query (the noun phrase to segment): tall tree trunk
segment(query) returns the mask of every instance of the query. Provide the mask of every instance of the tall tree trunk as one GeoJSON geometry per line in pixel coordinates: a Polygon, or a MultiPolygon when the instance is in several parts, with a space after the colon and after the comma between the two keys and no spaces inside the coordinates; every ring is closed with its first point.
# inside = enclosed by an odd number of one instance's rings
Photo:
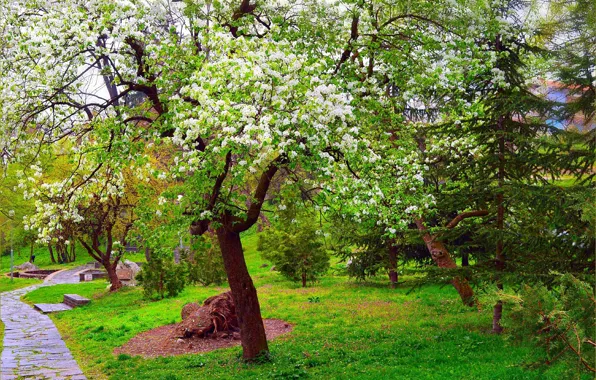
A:
{"type": "Polygon", "coordinates": [[[76,261],[76,250],[75,239],[73,238],[71,239],[72,243],[70,245],[70,262],[72,262],[76,261]]]}
{"type": "Polygon", "coordinates": [[[102,264],[106,270],[107,274],[108,274],[108,278],[111,284],[110,291],[112,292],[122,288],[123,284],[122,283],[118,277],[116,271],[116,266],[111,264],[110,265],[109,259],[106,264],[106,262],[102,262],[102,264]]]}
{"type": "Polygon", "coordinates": [[[397,255],[398,257],[397,247],[391,242],[388,248],[389,268],[389,276],[390,284],[391,288],[395,289],[397,285],[398,280],[397,265],[397,255]]]}
{"type": "MultiPolygon", "coordinates": [[[[499,139],[499,164],[497,176],[498,176],[498,192],[496,197],[497,207],[497,225],[498,237],[496,246],[495,263],[496,271],[501,273],[504,269],[503,241],[504,219],[504,212],[505,212],[503,191],[505,176],[505,148],[504,125],[505,116],[500,116],[498,122],[498,129],[501,133],[499,139]]],[[[503,304],[501,300],[498,300],[493,309],[493,320],[492,331],[495,333],[500,334],[503,330],[501,323],[503,304]]],[[[498,274],[497,276],[497,287],[499,290],[503,290],[503,284],[498,274]]]]}
{"type": "Polygon", "coordinates": [[[253,360],[264,354],[268,353],[268,346],[256,290],[247,268],[243,252],[242,244],[239,233],[230,231],[223,226],[216,230],[226,272],[237,312],[238,320],[241,332],[241,342],[243,350],[243,358],[249,361],[253,360]]]}
{"type": "MultiPolygon", "coordinates": [[[[438,267],[452,269],[457,268],[457,265],[442,242],[437,240],[428,232],[421,219],[417,219],[416,224],[419,230],[424,232],[422,237],[430,253],[433,260],[437,265],[438,267]]],[[[475,305],[474,293],[466,278],[456,277],[451,281],[460,296],[464,304],[471,307],[475,305]]]]}
{"type": "Polygon", "coordinates": [[[49,243],[48,246],[50,257],[52,263],[56,263],[56,261],[53,253],[53,249],[51,243],[49,243]]]}
{"type": "Polygon", "coordinates": [[[302,287],[306,287],[307,285],[307,275],[306,270],[303,270],[302,273],[301,277],[302,281],[302,287]]]}
{"type": "Polygon", "coordinates": [[[33,263],[34,249],[34,240],[32,240],[30,245],[30,249],[29,262],[31,262],[33,263]]]}
{"type": "Polygon", "coordinates": [[[150,249],[147,247],[145,247],[144,252],[144,253],[147,263],[149,263],[151,259],[150,249]]]}

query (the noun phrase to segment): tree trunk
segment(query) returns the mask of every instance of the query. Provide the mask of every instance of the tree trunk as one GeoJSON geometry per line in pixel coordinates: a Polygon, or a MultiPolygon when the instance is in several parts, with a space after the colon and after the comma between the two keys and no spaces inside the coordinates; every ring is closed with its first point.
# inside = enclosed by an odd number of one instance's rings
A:
{"type": "MultiPolygon", "coordinates": [[[[500,322],[502,317],[503,303],[499,299],[493,309],[493,318],[492,331],[497,334],[499,334],[504,330],[500,322]]],[[[495,265],[497,273],[503,271],[505,265],[503,254],[503,243],[502,236],[498,236],[495,259],[495,265]]],[[[500,235],[503,231],[504,217],[503,194],[499,193],[497,196],[498,207],[497,208],[497,228],[500,235]]],[[[498,273],[497,275],[496,284],[498,289],[503,291],[503,284],[498,273]]]]}
{"type": "Polygon", "coordinates": [[[467,252],[463,252],[462,255],[462,267],[469,266],[469,253],[467,252]]]}
{"type": "MultiPolygon", "coordinates": [[[[495,263],[497,273],[504,270],[503,240],[504,218],[504,212],[505,212],[503,191],[505,176],[505,147],[504,126],[505,116],[500,116],[498,122],[498,128],[500,132],[499,143],[499,164],[497,176],[498,178],[498,192],[496,197],[497,207],[497,222],[498,238],[496,246],[495,263]]],[[[500,321],[501,321],[503,305],[500,299],[495,305],[493,311],[493,332],[499,334],[503,331],[500,321]]],[[[498,273],[496,277],[497,289],[502,290],[503,288],[503,284],[498,273]]],[[[497,47],[501,46],[499,37],[497,40],[497,47]]]]}
{"type": "Polygon", "coordinates": [[[243,350],[243,358],[248,361],[256,359],[263,354],[267,355],[269,351],[256,290],[247,268],[239,233],[229,231],[224,225],[216,230],[221,250],[225,268],[235,305],[239,324],[241,332],[241,342],[243,350]]]}
{"type": "Polygon", "coordinates": [[[398,280],[397,265],[397,257],[398,253],[397,251],[397,247],[391,243],[388,249],[389,253],[389,275],[390,285],[392,289],[396,288],[398,280]]]}
{"type": "Polygon", "coordinates": [[[73,237],[70,247],[70,262],[72,262],[76,261],[76,249],[74,241],[75,241],[73,237]]]}
{"type": "MultiPolygon", "coordinates": [[[[433,260],[437,265],[438,267],[452,269],[457,268],[457,266],[444,244],[440,241],[435,240],[433,236],[428,232],[421,219],[417,219],[416,224],[420,231],[424,231],[423,239],[430,253],[433,260]]],[[[465,278],[456,277],[451,281],[460,296],[464,304],[471,307],[475,305],[474,294],[473,290],[465,278]]]]}
{"type": "MultiPolygon", "coordinates": [[[[500,322],[502,317],[503,304],[501,300],[498,300],[493,309],[493,316],[492,329],[493,333],[499,334],[503,332],[503,328],[500,322]]],[[[502,284],[498,284],[500,290],[501,288],[502,290],[502,284]]]]}
{"type": "Polygon", "coordinates": [[[48,246],[50,257],[52,263],[56,263],[56,261],[53,253],[53,249],[51,244],[52,243],[48,244],[48,246]]]}
{"type": "Polygon", "coordinates": [[[301,275],[302,281],[302,287],[304,287],[304,289],[307,285],[307,274],[305,270],[302,271],[302,277],[301,275]]]}
{"type": "Polygon", "coordinates": [[[32,262],[33,264],[32,258],[33,260],[34,252],[34,240],[32,240],[31,243],[30,247],[30,251],[29,262],[32,262]]]}
{"type": "Polygon", "coordinates": [[[121,288],[123,285],[119,278],[118,278],[115,267],[108,262],[109,263],[102,263],[107,272],[109,280],[111,284],[110,291],[112,292],[117,290],[121,288]]]}
{"type": "Polygon", "coordinates": [[[147,247],[145,247],[144,253],[147,263],[149,263],[151,258],[150,249],[147,247]]]}

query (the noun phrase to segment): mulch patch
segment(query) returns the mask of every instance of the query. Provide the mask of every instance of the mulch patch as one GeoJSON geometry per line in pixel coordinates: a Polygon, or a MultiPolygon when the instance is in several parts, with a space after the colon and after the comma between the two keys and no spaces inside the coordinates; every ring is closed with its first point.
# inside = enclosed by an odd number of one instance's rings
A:
{"type": "MultiPolygon", "coordinates": [[[[232,337],[221,337],[216,334],[204,338],[194,337],[182,339],[176,338],[176,329],[179,324],[172,324],[153,329],[142,333],[134,337],[122,346],[115,349],[113,354],[127,354],[133,356],[139,355],[148,358],[163,356],[172,356],[195,353],[208,352],[216,349],[233,347],[240,344],[240,340],[232,337]]],[[[284,321],[276,319],[263,319],[267,340],[273,339],[292,330],[292,325],[284,321]]]]}

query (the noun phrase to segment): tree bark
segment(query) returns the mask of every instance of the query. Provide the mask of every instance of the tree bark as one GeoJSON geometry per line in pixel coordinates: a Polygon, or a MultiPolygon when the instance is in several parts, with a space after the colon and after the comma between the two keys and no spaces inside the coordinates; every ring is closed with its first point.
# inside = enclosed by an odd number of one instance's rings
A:
{"type": "Polygon", "coordinates": [[[48,246],[50,257],[52,263],[56,263],[56,261],[53,253],[53,249],[51,243],[49,243],[48,246]]]}
{"type": "MultiPolygon", "coordinates": [[[[424,225],[421,219],[417,219],[416,222],[418,229],[424,233],[422,237],[430,253],[433,260],[437,265],[438,267],[452,269],[457,268],[457,265],[442,242],[435,239],[435,237],[430,234],[424,225]]],[[[465,278],[455,277],[451,282],[460,296],[464,304],[471,307],[475,305],[474,293],[473,290],[465,278]]]]}
{"type": "Polygon", "coordinates": [[[246,265],[239,233],[231,231],[224,225],[216,230],[223,258],[225,268],[234,301],[236,308],[241,335],[241,343],[243,350],[243,358],[248,361],[252,361],[264,354],[268,354],[268,346],[263,323],[256,289],[251,278],[246,265]]]}
{"type": "Polygon", "coordinates": [[[149,263],[151,259],[150,249],[147,247],[145,247],[144,252],[144,253],[147,263],[149,263]]]}
{"type": "MultiPolygon", "coordinates": [[[[502,235],[504,227],[504,215],[505,211],[503,190],[505,177],[505,147],[504,126],[505,116],[499,117],[497,128],[500,132],[499,143],[499,163],[497,176],[498,180],[498,192],[496,197],[497,207],[497,223],[498,237],[496,246],[495,265],[497,273],[504,271],[503,237],[502,235]]],[[[498,335],[504,330],[500,323],[502,315],[503,304],[500,299],[495,305],[493,309],[493,320],[492,331],[498,335]]],[[[503,284],[498,273],[496,279],[496,285],[499,290],[503,290],[503,284]]],[[[497,47],[500,47],[500,39],[497,37],[497,47]]]]}
{"type": "Polygon", "coordinates": [[[75,238],[71,239],[72,242],[70,246],[70,262],[72,262],[76,261],[76,251],[75,242],[74,244],[75,238]]]}
{"type": "Polygon", "coordinates": [[[116,271],[115,266],[111,265],[108,260],[108,262],[107,263],[103,262],[102,263],[108,275],[108,278],[111,284],[110,291],[111,292],[116,291],[121,288],[122,288],[123,284],[122,283],[118,277],[116,271]]]}
{"type": "Polygon", "coordinates": [[[390,285],[392,289],[396,288],[398,280],[397,265],[397,255],[398,257],[397,247],[391,243],[388,249],[389,263],[389,271],[388,276],[389,274],[390,285]]]}

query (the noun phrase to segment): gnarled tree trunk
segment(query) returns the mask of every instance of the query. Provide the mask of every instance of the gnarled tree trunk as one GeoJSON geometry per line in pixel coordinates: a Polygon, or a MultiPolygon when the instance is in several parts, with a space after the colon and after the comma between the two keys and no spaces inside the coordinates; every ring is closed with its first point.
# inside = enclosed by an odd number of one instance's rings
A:
{"type": "Polygon", "coordinates": [[[105,263],[104,261],[103,265],[106,270],[111,285],[110,287],[110,291],[115,291],[121,288],[122,288],[123,284],[122,283],[118,277],[116,271],[116,265],[111,265],[109,262],[105,263]]]}
{"type": "Polygon", "coordinates": [[[247,268],[239,233],[231,231],[229,231],[224,225],[216,230],[229,283],[236,308],[241,337],[241,343],[243,350],[243,358],[246,360],[254,360],[264,353],[268,353],[268,346],[256,290],[247,268]]]}
{"type": "MultiPolygon", "coordinates": [[[[430,234],[424,225],[421,219],[416,220],[416,224],[419,230],[424,232],[422,237],[430,253],[433,260],[437,265],[438,267],[452,269],[457,268],[457,265],[442,242],[435,239],[435,237],[430,234]]],[[[460,296],[464,304],[471,307],[475,305],[474,293],[466,278],[456,277],[451,281],[460,296]]]]}

